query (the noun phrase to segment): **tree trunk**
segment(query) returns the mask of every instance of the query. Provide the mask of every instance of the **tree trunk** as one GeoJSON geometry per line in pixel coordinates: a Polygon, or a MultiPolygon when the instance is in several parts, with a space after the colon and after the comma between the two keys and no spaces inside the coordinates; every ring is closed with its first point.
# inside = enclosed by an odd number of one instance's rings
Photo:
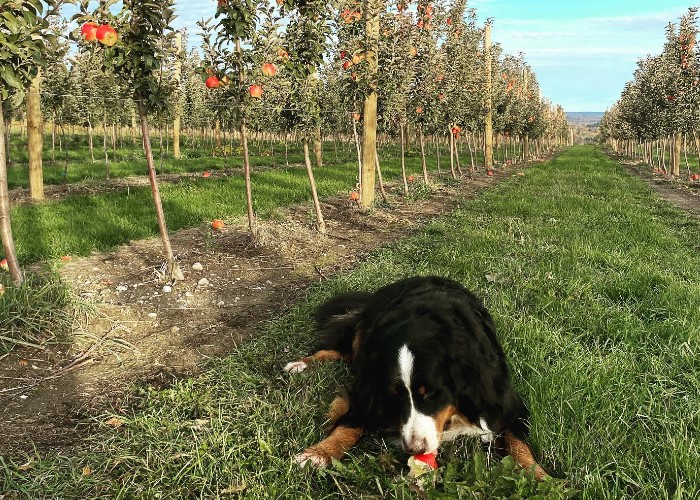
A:
{"type": "Polygon", "coordinates": [[[2,100],[0,97],[0,233],[4,254],[8,264],[8,268],[13,281],[17,284],[23,283],[23,275],[17,259],[11,227],[10,208],[9,194],[7,178],[6,147],[5,140],[6,140],[4,120],[2,110],[2,100]]]}
{"type": "Polygon", "coordinates": [[[314,146],[315,159],[315,163],[316,167],[323,167],[322,155],[323,157],[323,146],[321,128],[322,127],[318,126],[315,131],[314,146]]]}
{"type": "Polygon", "coordinates": [[[421,152],[421,159],[422,167],[424,182],[427,185],[429,181],[428,176],[426,158],[424,139],[422,125],[418,125],[419,136],[419,140],[421,152]]]}
{"type": "Polygon", "coordinates": [[[180,32],[177,32],[175,39],[175,46],[177,53],[175,56],[175,67],[174,76],[177,88],[175,95],[178,96],[178,100],[175,104],[172,133],[173,131],[173,158],[177,159],[181,158],[180,146],[181,110],[179,98],[180,94],[179,93],[182,69],[181,55],[182,47],[182,36],[180,32]]]}
{"type": "Polygon", "coordinates": [[[404,190],[404,194],[408,196],[409,190],[407,180],[405,164],[405,126],[402,121],[400,124],[400,139],[401,161],[401,166],[402,178],[404,190]]]}
{"type": "Polygon", "coordinates": [[[92,124],[89,118],[88,119],[88,143],[91,160],[93,163],[96,161],[94,155],[93,132],[92,124]]]}
{"type": "Polygon", "coordinates": [[[676,177],[680,176],[681,147],[682,143],[682,135],[680,132],[676,132],[673,137],[672,154],[672,175],[676,177]]]}
{"type": "Polygon", "coordinates": [[[243,161],[246,196],[247,215],[249,226],[249,230],[254,241],[257,240],[258,234],[253,207],[252,194],[251,171],[250,167],[246,124],[244,119],[242,119],[240,127],[241,145],[243,152],[243,161]]]}
{"type": "Polygon", "coordinates": [[[358,134],[357,129],[357,122],[353,117],[353,127],[354,137],[356,148],[357,153],[358,171],[358,179],[357,186],[359,191],[361,192],[362,180],[362,158],[363,158],[358,134]]]}
{"type": "Polygon", "coordinates": [[[486,75],[487,113],[485,119],[485,166],[487,171],[492,170],[493,166],[493,125],[492,102],[492,66],[491,43],[491,24],[487,22],[485,29],[484,50],[486,61],[485,67],[486,75]]]}
{"type": "Polygon", "coordinates": [[[320,234],[326,234],[326,229],[317,192],[316,185],[309,153],[309,140],[304,136],[303,143],[304,161],[309,179],[317,222],[317,229],[320,234]]]}
{"type": "Polygon", "coordinates": [[[44,200],[44,194],[42,158],[43,142],[43,120],[40,103],[40,93],[41,75],[37,74],[32,83],[26,98],[27,100],[27,141],[29,164],[29,185],[30,197],[34,200],[44,200]]]}
{"type": "Polygon", "coordinates": [[[137,103],[138,111],[141,123],[142,138],[148,169],[153,198],[156,211],[160,234],[166,260],[168,276],[169,280],[183,280],[184,277],[180,268],[174,257],[167,230],[165,218],[157,181],[149,132],[148,119],[142,99],[137,99],[137,103]]]}
{"type": "Polygon", "coordinates": [[[380,165],[378,155],[375,148],[375,164],[380,190],[381,195],[384,203],[388,203],[387,195],[384,186],[380,165]]]}

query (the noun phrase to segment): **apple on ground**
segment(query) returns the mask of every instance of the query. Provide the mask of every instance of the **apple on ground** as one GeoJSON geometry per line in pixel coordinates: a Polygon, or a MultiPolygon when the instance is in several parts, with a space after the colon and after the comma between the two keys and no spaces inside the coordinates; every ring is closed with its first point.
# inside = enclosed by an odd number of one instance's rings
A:
{"type": "Polygon", "coordinates": [[[214,219],[211,224],[212,228],[215,230],[219,230],[223,229],[224,225],[224,224],[223,220],[219,219],[214,219]]]}
{"type": "Polygon", "coordinates": [[[9,266],[6,258],[3,258],[0,262],[0,269],[7,271],[9,270],[9,266]]]}
{"type": "Polygon", "coordinates": [[[202,176],[206,178],[210,177],[211,176],[211,172],[210,171],[207,171],[203,172],[202,176]]]}
{"type": "Polygon", "coordinates": [[[91,22],[87,22],[82,25],[81,30],[81,35],[83,36],[84,40],[90,42],[96,40],[97,34],[98,25],[91,22]]]}
{"type": "Polygon", "coordinates": [[[104,45],[108,46],[112,46],[118,41],[118,36],[116,30],[107,24],[105,24],[98,27],[96,31],[96,37],[98,41],[104,45]]]}
{"type": "Polygon", "coordinates": [[[487,172],[487,176],[491,177],[492,175],[493,177],[493,172],[492,170],[488,170],[487,172]]]}
{"type": "Polygon", "coordinates": [[[359,200],[359,194],[358,192],[353,190],[350,195],[350,200],[355,201],[359,200]]]}

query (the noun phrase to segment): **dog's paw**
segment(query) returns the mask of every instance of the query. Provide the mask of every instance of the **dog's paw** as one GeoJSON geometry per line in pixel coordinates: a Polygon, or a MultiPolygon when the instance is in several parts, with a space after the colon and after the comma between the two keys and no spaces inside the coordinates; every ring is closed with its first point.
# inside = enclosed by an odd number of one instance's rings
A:
{"type": "Polygon", "coordinates": [[[318,468],[324,468],[330,465],[331,460],[327,457],[317,452],[312,449],[308,449],[303,452],[298,454],[294,458],[295,462],[301,467],[312,466],[318,468]]]}
{"type": "Polygon", "coordinates": [[[301,361],[295,361],[289,363],[284,367],[284,371],[293,374],[297,374],[303,372],[308,366],[307,362],[301,361]]]}

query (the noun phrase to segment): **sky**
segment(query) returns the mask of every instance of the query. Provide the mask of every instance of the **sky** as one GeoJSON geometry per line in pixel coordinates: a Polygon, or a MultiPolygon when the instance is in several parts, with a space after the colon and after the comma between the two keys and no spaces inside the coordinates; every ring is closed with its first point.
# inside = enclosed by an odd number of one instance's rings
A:
{"type": "Polygon", "coordinates": [[[515,54],[522,52],[536,74],[543,94],[568,111],[604,111],[616,102],[626,82],[632,79],[637,60],[647,55],[661,53],[665,38],[665,28],[669,22],[676,22],[694,2],[671,0],[497,0],[470,0],[469,6],[475,8],[481,22],[493,17],[493,40],[499,42],[506,53],[515,54]]]}
{"type": "MultiPolygon", "coordinates": [[[[493,19],[493,40],[500,43],[506,53],[516,55],[521,52],[536,73],[544,96],[563,106],[566,111],[604,111],[616,102],[626,82],[632,79],[637,60],[649,54],[658,54],[662,50],[665,37],[665,27],[670,22],[676,22],[696,0],[468,0],[468,6],[477,10],[479,20],[493,19]]],[[[216,7],[215,0],[176,0],[177,27],[187,26],[192,36],[197,33],[196,21],[214,15],[216,7]]],[[[191,44],[199,45],[196,37],[191,36],[191,44]]]]}

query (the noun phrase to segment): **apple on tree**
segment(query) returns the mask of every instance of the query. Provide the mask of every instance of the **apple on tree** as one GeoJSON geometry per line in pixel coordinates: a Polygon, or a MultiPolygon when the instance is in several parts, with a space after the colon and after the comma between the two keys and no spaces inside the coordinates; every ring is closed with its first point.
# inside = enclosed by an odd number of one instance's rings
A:
{"type": "Polygon", "coordinates": [[[98,41],[104,45],[109,46],[113,46],[118,41],[118,36],[116,30],[107,24],[105,24],[98,27],[96,31],[96,37],[98,41]]]}
{"type": "Polygon", "coordinates": [[[219,87],[220,83],[219,79],[215,76],[211,76],[206,79],[205,83],[206,87],[211,89],[219,87]]]}
{"type": "Polygon", "coordinates": [[[91,42],[96,40],[97,36],[96,31],[97,33],[98,25],[91,22],[87,22],[82,25],[80,32],[82,36],[85,41],[91,42]]]}
{"type": "Polygon", "coordinates": [[[263,93],[263,89],[260,85],[254,84],[249,87],[249,92],[252,98],[261,98],[263,93]]]}
{"type": "Polygon", "coordinates": [[[273,63],[266,63],[262,65],[262,71],[263,75],[267,77],[271,77],[275,76],[278,70],[277,66],[273,63]]]}

